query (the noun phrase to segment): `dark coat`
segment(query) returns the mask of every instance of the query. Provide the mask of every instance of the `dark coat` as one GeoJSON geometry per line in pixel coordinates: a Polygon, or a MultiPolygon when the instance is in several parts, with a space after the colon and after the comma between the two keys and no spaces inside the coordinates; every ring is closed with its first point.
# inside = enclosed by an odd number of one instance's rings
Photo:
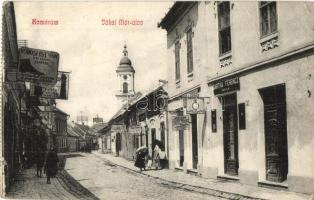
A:
{"type": "Polygon", "coordinates": [[[45,158],[45,154],[42,152],[38,152],[36,155],[36,164],[38,169],[42,168],[44,166],[45,158]]]}
{"type": "Polygon", "coordinates": [[[52,151],[49,151],[47,155],[46,162],[46,172],[47,176],[52,177],[56,175],[57,173],[58,168],[58,164],[59,160],[57,155],[56,152],[52,151]]]}
{"type": "Polygon", "coordinates": [[[140,153],[136,156],[136,160],[134,165],[139,168],[145,168],[145,159],[146,153],[142,152],[140,153]]]}

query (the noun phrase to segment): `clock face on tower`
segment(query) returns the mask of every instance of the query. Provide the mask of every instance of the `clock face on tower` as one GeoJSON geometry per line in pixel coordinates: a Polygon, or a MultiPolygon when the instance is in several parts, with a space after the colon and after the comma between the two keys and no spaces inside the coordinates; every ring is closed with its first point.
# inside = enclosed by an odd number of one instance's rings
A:
{"type": "Polygon", "coordinates": [[[124,75],[123,78],[125,80],[127,80],[127,75],[124,75]]]}

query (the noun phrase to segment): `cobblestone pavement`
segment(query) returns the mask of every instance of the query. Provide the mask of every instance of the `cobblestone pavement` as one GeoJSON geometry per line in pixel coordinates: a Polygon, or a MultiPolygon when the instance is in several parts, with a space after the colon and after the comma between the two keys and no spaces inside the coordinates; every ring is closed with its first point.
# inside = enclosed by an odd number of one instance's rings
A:
{"type": "Polygon", "coordinates": [[[119,157],[115,157],[110,154],[102,154],[95,152],[92,154],[66,154],[59,156],[61,161],[60,165],[61,169],[56,178],[52,179],[50,184],[46,184],[46,178],[37,178],[35,169],[24,170],[16,180],[6,197],[9,199],[41,199],[56,200],[61,199],[67,200],[86,199],[90,200],[107,199],[121,200],[128,199],[142,200],[158,199],[162,200],[191,199],[198,199],[202,200],[209,199],[236,199],[240,200],[249,199],[255,199],[253,197],[262,197],[262,199],[274,199],[297,200],[310,199],[305,195],[291,193],[284,191],[275,191],[267,189],[249,186],[245,186],[238,183],[234,183],[224,182],[220,180],[210,180],[186,174],[180,171],[164,170],[151,170],[139,173],[137,168],[134,167],[134,163],[119,157]]]}
{"type": "Polygon", "coordinates": [[[128,200],[132,199],[137,200],[148,200],[152,199],[169,200],[183,199],[196,200],[203,200],[222,199],[198,192],[191,191],[189,188],[179,188],[175,185],[162,181],[147,177],[135,172],[119,167],[101,159],[93,154],[83,154],[86,156],[67,159],[65,170],[91,192],[101,199],[105,199],[128,200]]]}
{"type": "MultiPolygon", "coordinates": [[[[77,181],[66,172],[63,168],[66,163],[66,157],[74,157],[70,155],[65,154],[63,155],[59,155],[60,165],[60,170],[56,178],[51,178],[51,184],[46,184],[46,178],[43,174],[42,178],[36,176],[36,168],[27,169],[18,175],[17,178],[11,187],[7,195],[6,194],[6,199],[36,199],[59,200],[74,200],[78,199],[91,200],[98,200],[98,198],[93,194],[85,188],[77,181]]],[[[74,156],[78,156],[75,153],[74,156]]]]}
{"type": "Polygon", "coordinates": [[[6,198],[11,199],[42,199],[57,200],[78,199],[78,198],[65,189],[59,182],[58,178],[51,178],[51,184],[46,184],[46,178],[44,177],[40,178],[36,176],[36,171],[33,167],[32,169],[28,169],[23,171],[23,173],[19,174],[18,179],[16,179],[14,183],[11,187],[6,197],[6,198]]]}
{"type": "MultiPolygon", "coordinates": [[[[172,186],[180,184],[184,187],[193,191],[196,192],[204,193],[220,197],[224,197],[228,199],[261,199],[282,200],[280,199],[289,200],[308,200],[314,198],[308,195],[286,191],[287,190],[277,190],[242,184],[238,182],[228,181],[224,180],[210,179],[203,178],[185,173],[181,171],[165,170],[150,170],[141,173],[149,177],[152,177],[158,180],[165,180],[169,182],[172,186]]],[[[131,162],[120,157],[116,157],[111,154],[103,154],[99,152],[95,151],[93,153],[100,158],[104,160],[109,161],[114,164],[131,170],[138,171],[138,168],[134,167],[134,162],[131,162]]]]}

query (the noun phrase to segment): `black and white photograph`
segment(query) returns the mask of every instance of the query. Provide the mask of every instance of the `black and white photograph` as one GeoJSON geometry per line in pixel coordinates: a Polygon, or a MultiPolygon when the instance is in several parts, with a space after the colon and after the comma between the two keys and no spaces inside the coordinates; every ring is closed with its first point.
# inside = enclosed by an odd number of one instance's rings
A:
{"type": "Polygon", "coordinates": [[[0,181],[0,198],[12,200],[210,200],[314,200],[314,1],[161,1],[100,1],[96,0],[42,1],[16,1],[2,1],[1,62],[0,181]]]}

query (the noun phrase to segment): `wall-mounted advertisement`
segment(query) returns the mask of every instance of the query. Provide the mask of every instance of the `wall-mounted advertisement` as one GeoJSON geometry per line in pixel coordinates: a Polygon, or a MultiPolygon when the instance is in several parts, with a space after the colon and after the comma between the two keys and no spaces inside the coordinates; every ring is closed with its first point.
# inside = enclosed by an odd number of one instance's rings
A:
{"type": "Polygon", "coordinates": [[[42,85],[31,84],[31,96],[39,96],[43,98],[58,99],[64,99],[64,100],[68,99],[69,81],[69,73],[67,72],[58,72],[57,83],[54,85],[40,86],[42,85]]]}
{"type": "Polygon", "coordinates": [[[21,47],[19,51],[19,57],[18,76],[18,80],[30,82],[42,85],[47,85],[47,84],[51,85],[56,84],[57,80],[58,71],[59,57],[59,53],[50,51],[29,48],[25,47],[21,47]]]}

